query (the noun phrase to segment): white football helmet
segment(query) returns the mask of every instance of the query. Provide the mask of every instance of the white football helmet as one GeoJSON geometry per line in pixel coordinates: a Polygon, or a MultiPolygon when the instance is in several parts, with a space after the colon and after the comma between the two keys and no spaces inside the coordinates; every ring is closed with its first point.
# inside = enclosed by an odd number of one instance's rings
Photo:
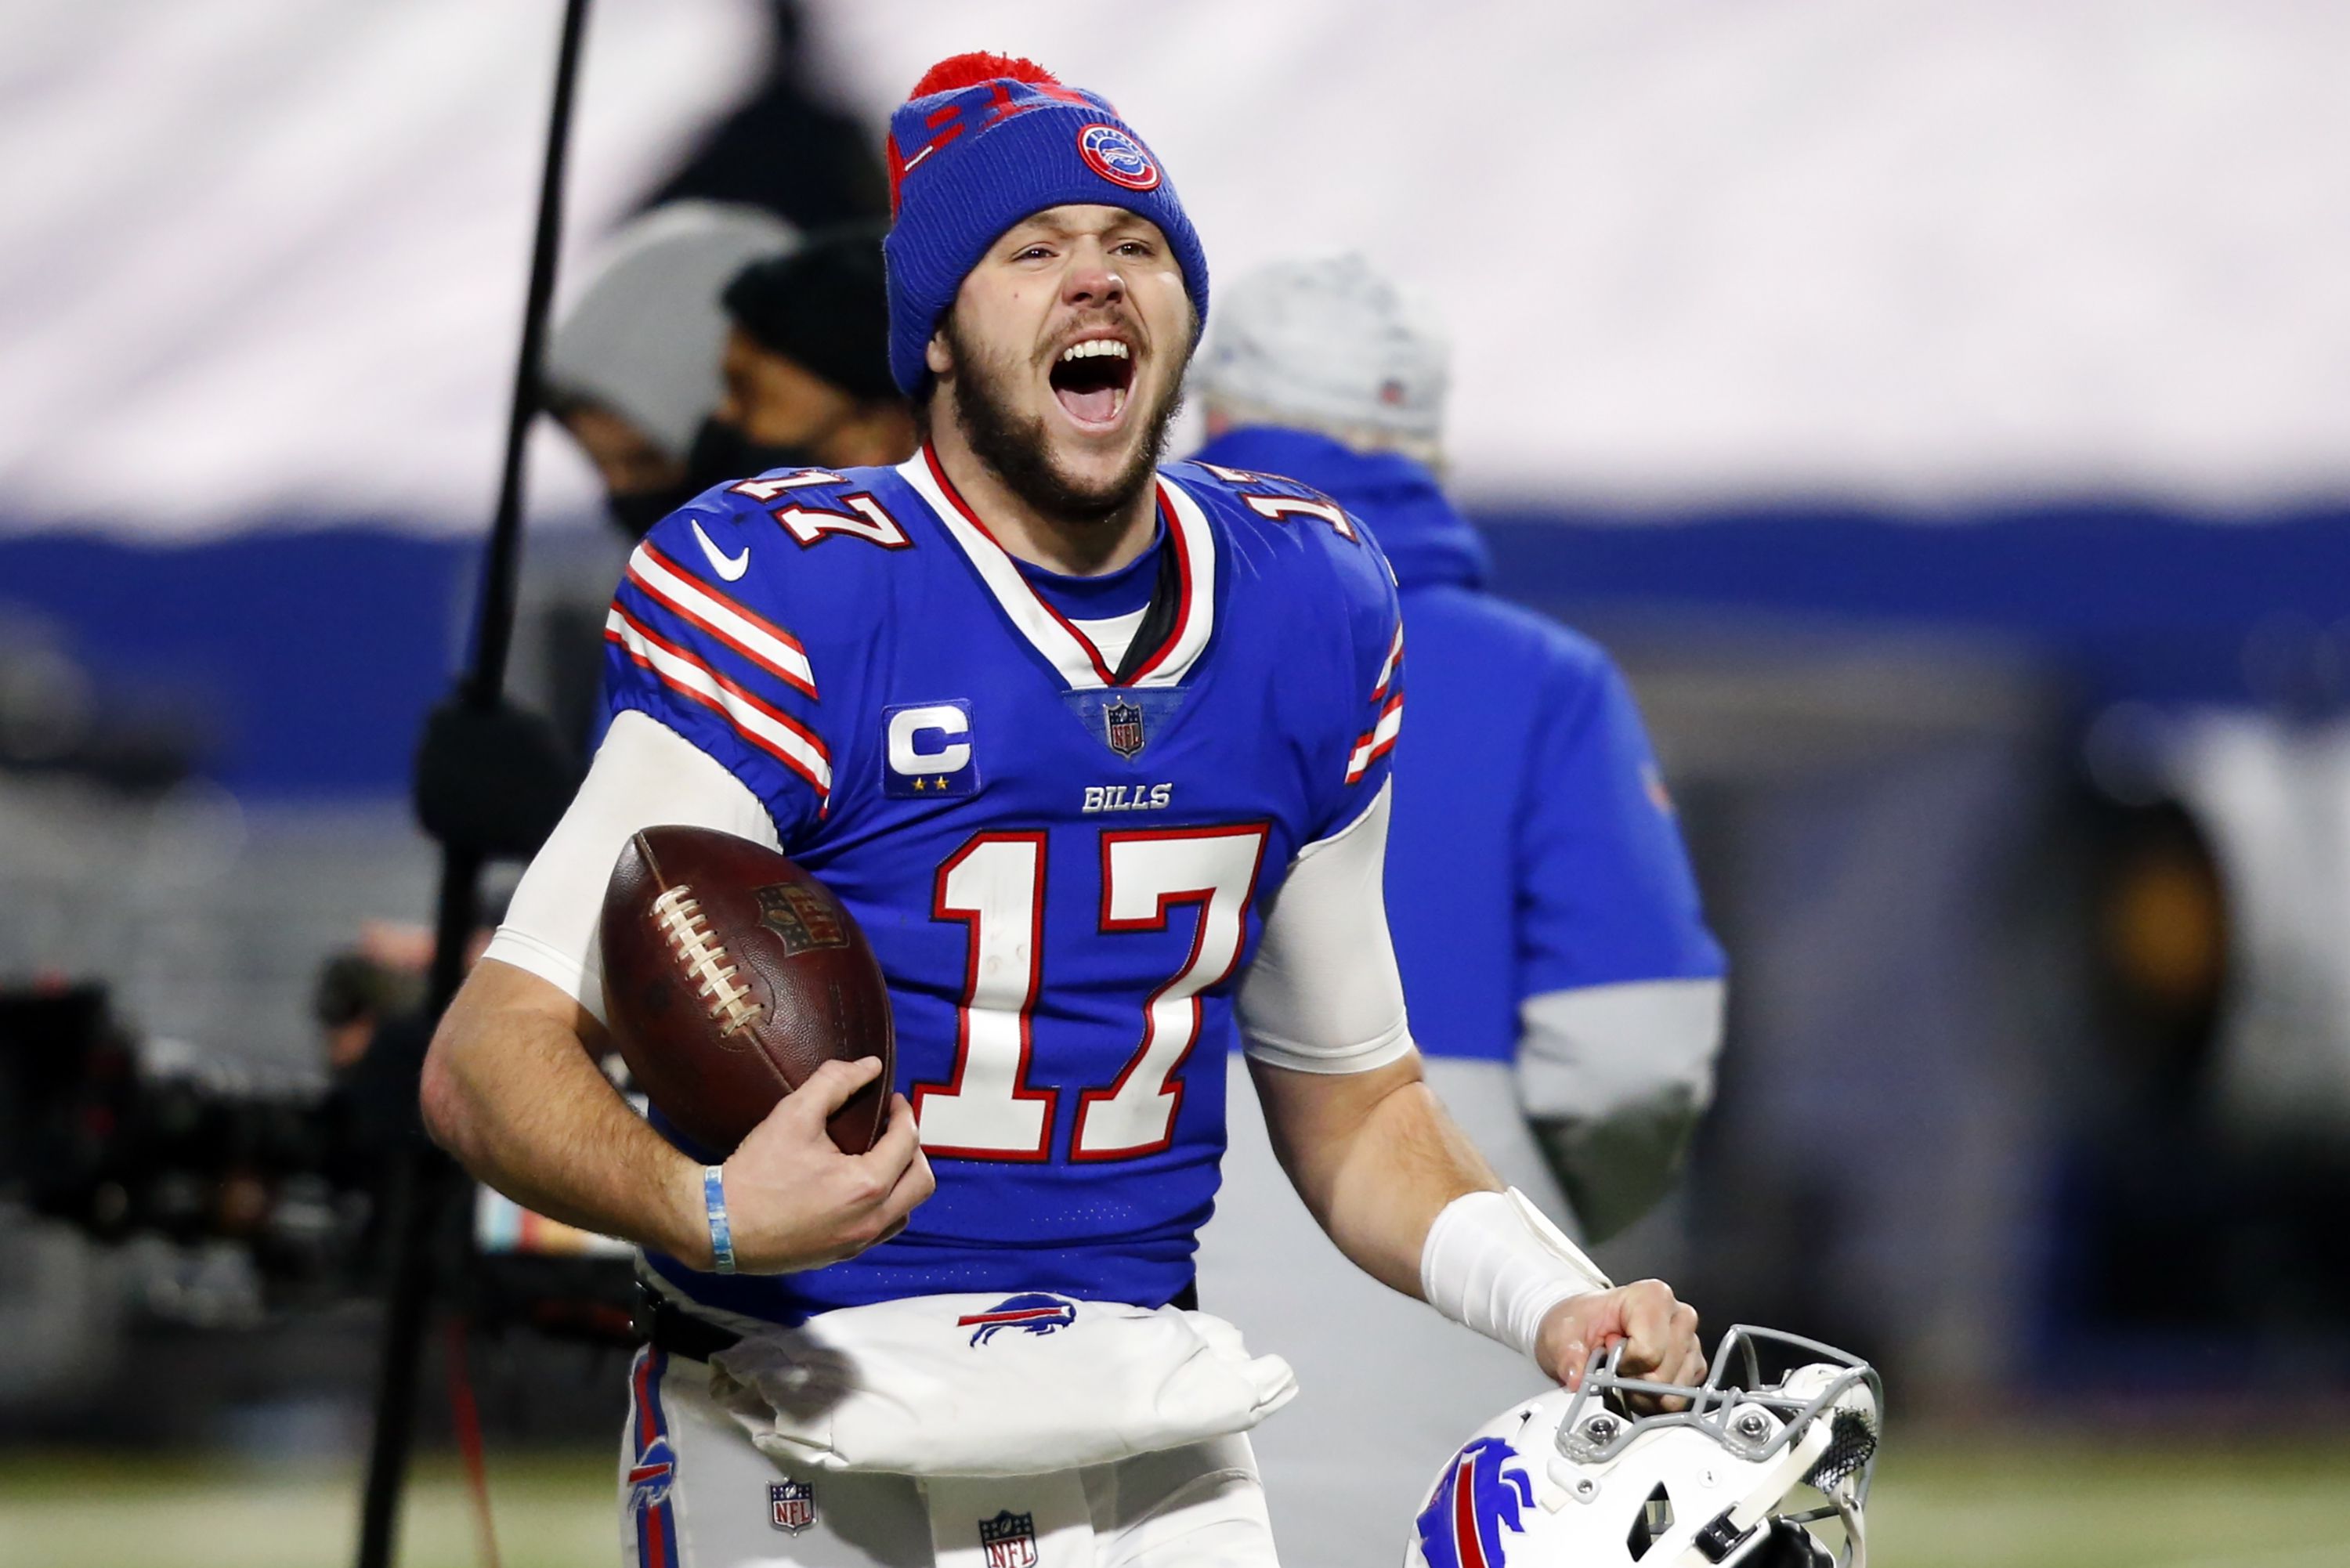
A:
{"type": "Polygon", "coordinates": [[[1482,1428],[1447,1463],[1417,1518],[1404,1568],[1866,1568],[1862,1514],[1881,1431],[1882,1387],[1877,1373],[1856,1356],[1793,1334],[1740,1325],[1724,1335],[1703,1386],[1683,1386],[1619,1376],[1620,1344],[1592,1362],[1579,1390],[1556,1389],[1516,1407],[1482,1428]],[[1834,1518],[1841,1526],[1842,1548],[1834,1554],[1809,1527],[1834,1518]],[[1661,1396],[1687,1400],[1686,1409],[1641,1416],[1661,1396]],[[1798,1488],[1818,1493],[1818,1502],[1804,1508],[1798,1488]]]}

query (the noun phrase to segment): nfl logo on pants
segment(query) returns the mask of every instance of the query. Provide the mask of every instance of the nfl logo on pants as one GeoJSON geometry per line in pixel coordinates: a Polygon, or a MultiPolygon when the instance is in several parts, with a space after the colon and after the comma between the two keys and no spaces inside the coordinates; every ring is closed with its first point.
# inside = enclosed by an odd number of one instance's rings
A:
{"type": "Polygon", "coordinates": [[[772,1522],[775,1528],[796,1535],[813,1524],[816,1516],[812,1485],[806,1482],[788,1480],[769,1485],[772,1522]]]}
{"type": "Polygon", "coordinates": [[[990,1520],[979,1521],[978,1529],[986,1557],[986,1568],[1033,1568],[1038,1563],[1032,1513],[1014,1514],[1005,1509],[990,1520]]]}

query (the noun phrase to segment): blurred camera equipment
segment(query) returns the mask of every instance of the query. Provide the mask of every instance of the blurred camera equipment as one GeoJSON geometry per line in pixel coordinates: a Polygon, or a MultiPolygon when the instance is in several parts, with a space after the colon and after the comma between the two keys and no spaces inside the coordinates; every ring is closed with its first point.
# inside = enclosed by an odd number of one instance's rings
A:
{"type": "Polygon", "coordinates": [[[245,1251],[275,1303],[316,1299],[348,1284],[363,1243],[372,1203],[363,1176],[370,1162],[352,1147],[348,1108],[325,1085],[245,1074],[172,1040],[139,1036],[112,1015],[103,985],[85,983],[0,992],[0,1195],[16,1196],[34,1213],[65,1221],[104,1242],[152,1233],[182,1246],[229,1240],[245,1251]]]}

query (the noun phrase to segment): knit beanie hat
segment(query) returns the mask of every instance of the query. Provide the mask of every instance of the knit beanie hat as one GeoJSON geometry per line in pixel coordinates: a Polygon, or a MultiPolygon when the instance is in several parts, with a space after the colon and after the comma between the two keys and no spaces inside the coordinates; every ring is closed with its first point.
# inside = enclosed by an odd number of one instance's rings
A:
{"type": "Polygon", "coordinates": [[[1316,428],[1356,427],[1434,442],[1441,434],[1449,382],[1449,344],[1426,303],[1399,288],[1358,254],[1278,262],[1247,275],[1227,289],[1218,327],[1207,339],[1190,372],[1194,392],[1243,405],[1255,414],[1316,428]]]}
{"type": "Polygon", "coordinates": [[[924,349],[970,271],[1002,234],[1036,213],[1066,203],[1122,206],[1158,225],[1180,265],[1193,308],[1204,323],[1208,303],[1208,272],[1200,242],[1160,165],[1137,133],[1097,95],[1069,88],[1030,61],[989,54],[966,54],[934,65],[891,118],[888,151],[894,222],[886,243],[890,322],[889,365],[898,387],[916,396],[929,379],[924,349]]]}
{"type": "Polygon", "coordinates": [[[861,401],[893,400],[898,396],[889,368],[889,321],[881,227],[878,223],[855,225],[811,235],[797,251],[752,263],[728,285],[721,299],[735,325],[759,344],[861,401]]]}
{"type": "Polygon", "coordinates": [[[669,456],[685,458],[702,422],[722,399],[720,367],[727,325],[718,296],[727,282],[750,261],[788,250],[798,242],[798,231],[763,209],[703,202],[680,202],[637,217],[615,234],[600,265],[550,333],[542,375],[542,396],[555,405],[585,399],[628,419],[669,456]]]}

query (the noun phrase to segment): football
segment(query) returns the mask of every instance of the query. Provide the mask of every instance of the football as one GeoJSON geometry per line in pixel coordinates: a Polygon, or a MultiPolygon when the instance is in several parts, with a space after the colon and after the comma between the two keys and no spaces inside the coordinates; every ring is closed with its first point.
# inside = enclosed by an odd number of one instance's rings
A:
{"type": "Polygon", "coordinates": [[[639,832],[624,846],[608,883],[600,919],[607,1021],[621,1054],[653,1106],[712,1158],[730,1153],[777,1103],[827,1061],[879,1056],[884,1072],[829,1119],[834,1144],[852,1155],[871,1148],[887,1119],[894,1066],[894,1026],[882,973],[865,937],[849,914],[823,885],[779,852],[712,829],[665,825],[639,832]]]}

